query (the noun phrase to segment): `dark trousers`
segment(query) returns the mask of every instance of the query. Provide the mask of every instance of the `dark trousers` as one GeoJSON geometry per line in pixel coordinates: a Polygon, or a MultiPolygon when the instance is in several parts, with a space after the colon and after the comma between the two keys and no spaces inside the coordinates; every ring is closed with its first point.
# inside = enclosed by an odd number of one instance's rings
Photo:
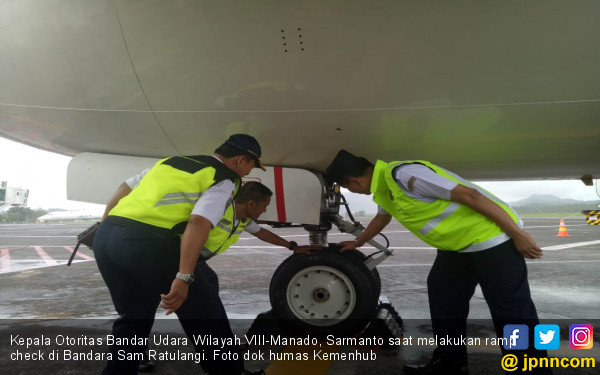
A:
{"type": "MultiPolygon", "coordinates": [[[[94,252],[99,269],[105,281],[119,317],[114,323],[112,334],[116,340],[124,338],[131,340],[127,343],[116,343],[111,347],[112,359],[107,362],[103,374],[136,374],[138,367],[137,353],[143,353],[147,348],[143,340],[149,336],[157,309],[161,299],[160,294],[168,294],[179,267],[180,240],[176,237],[164,238],[143,230],[104,222],[100,227],[94,239],[94,252]]],[[[190,286],[187,299],[176,313],[186,334],[198,353],[204,353],[204,358],[201,362],[202,369],[210,374],[227,375],[239,375],[243,370],[243,360],[213,360],[213,350],[228,351],[218,346],[195,344],[194,338],[199,337],[230,338],[234,337],[219,295],[218,279],[216,274],[205,262],[197,265],[194,272],[196,279],[190,286]]]]}
{"type": "MultiPolygon", "coordinates": [[[[466,324],[469,311],[469,302],[474,293],[476,286],[480,285],[485,299],[489,307],[494,324],[497,337],[503,337],[503,327],[507,324],[525,324],[529,326],[530,349],[523,351],[507,351],[502,347],[503,354],[514,354],[521,358],[526,354],[530,357],[546,357],[546,351],[539,351],[534,348],[533,337],[533,329],[539,322],[536,309],[531,297],[527,276],[527,269],[525,260],[510,240],[493,248],[473,253],[462,253],[438,250],[437,256],[428,277],[428,291],[433,333],[439,338],[454,338],[467,337],[466,324]]],[[[467,365],[467,351],[465,345],[438,346],[433,355],[460,366],[467,365]]]]}

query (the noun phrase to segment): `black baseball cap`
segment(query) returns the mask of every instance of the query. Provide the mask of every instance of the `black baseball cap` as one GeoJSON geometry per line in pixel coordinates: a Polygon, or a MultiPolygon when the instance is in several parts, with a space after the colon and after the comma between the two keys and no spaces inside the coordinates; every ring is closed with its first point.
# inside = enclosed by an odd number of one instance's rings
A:
{"type": "Polygon", "coordinates": [[[245,134],[235,134],[230,136],[228,140],[224,144],[228,145],[239,150],[243,152],[254,159],[257,167],[258,165],[262,170],[267,171],[261,160],[261,148],[257,140],[253,137],[249,135],[245,134]]]}
{"type": "Polygon", "coordinates": [[[325,176],[326,180],[332,183],[336,183],[340,184],[346,176],[356,165],[360,158],[351,153],[347,151],[342,149],[338,153],[331,163],[326,169],[325,176]]]}

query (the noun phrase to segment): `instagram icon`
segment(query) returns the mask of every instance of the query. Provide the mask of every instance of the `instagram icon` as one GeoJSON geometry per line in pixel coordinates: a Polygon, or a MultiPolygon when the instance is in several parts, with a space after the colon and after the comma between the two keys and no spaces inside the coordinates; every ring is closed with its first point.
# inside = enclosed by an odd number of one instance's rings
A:
{"type": "Polygon", "coordinates": [[[577,324],[573,325],[570,325],[569,332],[569,345],[571,349],[591,349],[593,346],[593,329],[592,325],[586,324],[577,324]]]}

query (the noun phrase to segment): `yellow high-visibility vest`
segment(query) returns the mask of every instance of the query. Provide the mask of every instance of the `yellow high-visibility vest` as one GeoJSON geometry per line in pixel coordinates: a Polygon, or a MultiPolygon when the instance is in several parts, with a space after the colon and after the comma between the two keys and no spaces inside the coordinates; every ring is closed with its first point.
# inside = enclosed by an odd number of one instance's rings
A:
{"type": "Polygon", "coordinates": [[[416,163],[424,165],[440,175],[462,185],[477,189],[507,212],[515,222],[522,225],[517,215],[506,203],[480,187],[444,169],[426,161],[416,160],[386,163],[378,160],[374,169],[371,188],[373,194],[373,200],[395,218],[410,231],[425,242],[441,250],[449,250],[465,252],[471,252],[486,249],[503,243],[509,238],[496,223],[465,205],[440,198],[432,202],[424,202],[408,196],[398,185],[393,176],[393,170],[403,164],[416,163]]]}
{"type": "Polygon", "coordinates": [[[237,227],[235,224],[235,203],[231,203],[226,210],[224,215],[216,226],[210,230],[209,236],[200,255],[205,260],[211,257],[227,250],[230,246],[238,241],[241,233],[243,232],[246,226],[250,223],[251,219],[247,218],[239,221],[237,227]]]}
{"type": "Polygon", "coordinates": [[[109,212],[109,216],[124,218],[148,225],[159,233],[167,231],[180,236],[184,231],[196,201],[201,197],[202,193],[215,184],[227,179],[231,180],[235,185],[229,205],[240,185],[240,177],[234,172],[218,160],[210,156],[177,156],[160,160],[151,168],[136,187],[109,212]]]}

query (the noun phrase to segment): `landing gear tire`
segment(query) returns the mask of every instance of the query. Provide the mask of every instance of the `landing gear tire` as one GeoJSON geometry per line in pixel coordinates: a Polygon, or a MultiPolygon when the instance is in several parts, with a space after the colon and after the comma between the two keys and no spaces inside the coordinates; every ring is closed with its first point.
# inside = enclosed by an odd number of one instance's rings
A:
{"type": "MultiPolygon", "coordinates": [[[[381,291],[381,281],[379,273],[377,269],[373,268],[371,271],[371,284],[373,288],[373,294],[379,298],[381,291]]],[[[357,262],[363,263],[368,257],[358,250],[352,250],[350,251],[346,251],[342,254],[345,256],[350,256],[355,258],[357,262]]],[[[336,249],[340,249],[340,247],[336,247],[336,249]]]]}
{"type": "Polygon", "coordinates": [[[275,271],[270,284],[270,299],[273,311],[284,328],[295,334],[322,338],[328,335],[339,337],[351,336],[362,330],[376,314],[380,287],[379,275],[376,270],[370,271],[362,262],[366,256],[356,250],[340,253],[337,246],[314,252],[309,255],[295,254],[286,259],[275,271]]]}

